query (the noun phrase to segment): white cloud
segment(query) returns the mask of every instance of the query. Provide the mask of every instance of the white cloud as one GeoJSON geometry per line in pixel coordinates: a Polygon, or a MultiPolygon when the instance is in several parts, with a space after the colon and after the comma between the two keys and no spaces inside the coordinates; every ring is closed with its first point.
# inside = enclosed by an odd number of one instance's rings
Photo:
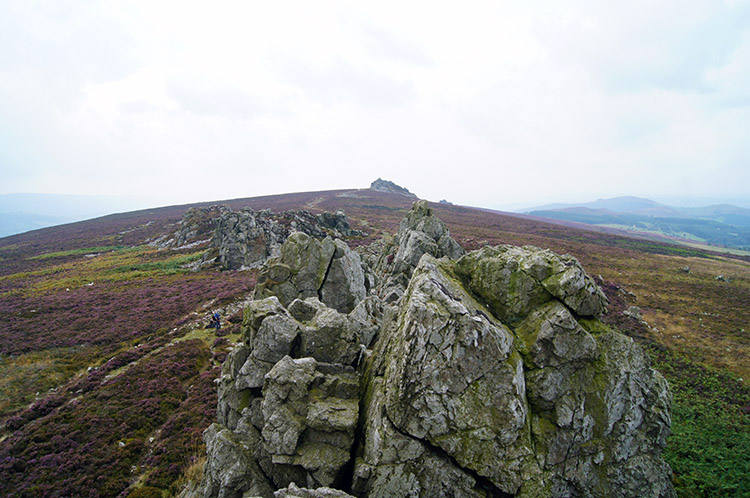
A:
{"type": "Polygon", "coordinates": [[[96,6],[71,1],[39,4],[14,3],[0,6],[0,133],[0,167],[6,192],[25,190],[82,193],[138,193],[181,202],[328,188],[363,187],[378,176],[391,179],[428,198],[491,206],[584,196],[704,194],[750,196],[748,116],[750,65],[750,3],[701,0],[608,4],[584,0],[507,5],[494,2],[324,2],[110,2],[96,6]]]}

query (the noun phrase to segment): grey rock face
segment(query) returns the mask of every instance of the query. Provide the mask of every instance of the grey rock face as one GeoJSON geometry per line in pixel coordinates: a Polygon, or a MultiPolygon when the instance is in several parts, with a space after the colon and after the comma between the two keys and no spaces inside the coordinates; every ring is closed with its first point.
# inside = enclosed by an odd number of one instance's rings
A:
{"type": "Polygon", "coordinates": [[[326,238],[320,241],[299,231],[291,235],[281,247],[280,256],[269,260],[259,276],[255,292],[256,299],[276,295],[285,307],[295,299],[318,298],[324,303],[342,312],[350,312],[366,295],[365,282],[361,261],[358,254],[350,249],[343,241],[326,238]]]}
{"type": "Polygon", "coordinates": [[[377,273],[384,275],[383,281],[379,284],[378,293],[388,303],[396,302],[402,296],[414,269],[423,255],[428,254],[437,258],[446,257],[455,259],[463,255],[464,251],[456,241],[450,237],[449,231],[442,220],[435,216],[427,201],[419,200],[414,203],[409,213],[400,223],[398,232],[392,245],[386,246],[377,264],[377,273]]]}
{"type": "Polygon", "coordinates": [[[399,310],[398,322],[387,338],[388,344],[383,352],[386,414],[395,427],[404,433],[441,449],[463,468],[487,479],[499,490],[506,493],[516,493],[526,477],[539,474],[527,428],[528,408],[525,397],[525,384],[521,357],[513,348],[513,334],[465,291],[452,273],[452,264],[444,259],[441,263],[428,255],[423,257],[412,278],[399,310]]]}
{"type": "Polygon", "coordinates": [[[559,299],[579,316],[600,316],[606,308],[607,300],[603,293],[572,256],[560,256],[549,251],[530,246],[519,247],[507,246],[485,247],[464,256],[457,262],[456,270],[471,291],[488,304],[495,315],[504,322],[513,323],[530,312],[534,308],[554,298],[559,299]]]}
{"type": "Polygon", "coordinates": [[[225,211],[216,222],[216,227],[212,243],[213,250],[218,252],[218,260],[224,269],[236,269],[257,267],[269,257],[277,253],[281,244],[288,234],[281,225],[268,217],[249,209],[245,209],[238,211],[225,211]]]}
{"type": "Polygon", "coordinates": [[[273,213],[269,210],[257,211],[247,208],[234,211],[225,206],[212,206],[205,208],[191,208],[185,214],[178,230],[168,243],[168,247],[179,247],[211,241],[211,247],[203,256],[203,265],[217,260],[223,269],[234,270],[260,267],[269,257],[279,256],[281,245],[292,232],[301,232],[320,239],[327,236],[342,237],[359,235],[363,233],[351,229],[345,214],[341,211],[334,213],[326,212],[316,215],[304,210],[273,213]]]}
{"type": "Polygon", "coordinates": [[[350,495],[342,491],[333,488],[323,487],[315,489],[299,488],[294,484],[290,484],[289,487],[279,490],[274,493],[274,498],[355,498],[350,495]]]}
{"type": "Polygon", "coordinates": [[[344,211],[336,211],[335,213],[325,212],[317,215],[317,221],[324,228],[332,231],[336,237],[345,237],[362,234],[360,232],[352,230],[344,211]]]}
{"type": "Polygon", "coordinates": [[[180,226],[168,246],[176,248],[208,240],[212,238],[218,220],[222,214],[229,210],[226,206],[215,206],[191,208],[186,211],[180,223],[180,226]]]}
{"type": "Polygon", "coordinates": [[[271,496],[273,490],[266,480],[256,460],[253,456],[253,450],[259,443],[259,438],[257,432],[249,435],[238,434],[227,429],[218,424],[213,424],[204,432],[204,437],[207,447],[207,453],[211,456],[207,461],[204,467],[204,477],[199,488],[199,496],[209,498],[233,498],[239,496],[271,496]]]}
{"type": "MultiPolygon", "coordinates": [[[[400,298],[390,303],[372,294],[341,310],[333,309],[344,301],[323,292],[336,260],[346,258],[346,247],[328,238],[321,242],[303,234],[293,234],[264,271],[259,298],[246,308],[241,342],[225,360],[219,385],[218,423],[205,432],[209,458],[200,488],[202,497],[276,496],[355,496],[371,498],[400,497],[574,497],[673,498],[669,467],[660,456],[669,434],[671,397],[665,379],[651,368],[647,357],[631,339],[607,327],[597,318],[607,304],[602,293],[574,259],[531,247],[490,247],[464,255],[445,239],[447,231],[420,200],[403,223],[395,244],[384,251],[380,263],[392,255],[390,283],[405,282],[400,298]],[[430,254],[462,256],[456,261],[430,254]]],[[[329,288],[349,289],[349,276],[329,288]]]]}
{"type": "Polygon", "coordinates": [[[350,367],[319,363],[313,358],[293,359],[287,356],[278,362],[268,374],[264,385],[261,409],[264,422],[262,430],[263,445],[274,467],[265,469],[277,486],[285,486],[294,480],[303,468],[306,485],[314,487],[330,486],[339,480],[339,475],[349,459],[358,417],[358,399],[359,381],[357,373],[350,367]],[[295,467],[295,472],[284,472],[279,465],[295,467]]]}

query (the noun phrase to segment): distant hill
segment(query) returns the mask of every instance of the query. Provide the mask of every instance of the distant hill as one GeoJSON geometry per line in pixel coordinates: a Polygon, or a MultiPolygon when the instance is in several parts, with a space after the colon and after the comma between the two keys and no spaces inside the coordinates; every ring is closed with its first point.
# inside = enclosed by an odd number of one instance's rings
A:
{"type": "Polygon", "coordinates": [[[0,237],[2,237],[37,229],[89,219],[113,213],[131,211],[145,207],[149,203],[145,200],[134,197],[118,196],[94,196],[50,194],[0,194],[0,237]]]}
{"type": "Polygon", "coordinates": [[[704,243],[742,249],[750,249],[750,209],[743,208],[726,204],[693,208],[682,208],[665,205],[648,199],[630,196],[625,196],[577,204],[551,204],[523,210],[525,214],[547,218],[607,227],[618,228],[634,233],[653,233],[687,241],[704,243]]]}

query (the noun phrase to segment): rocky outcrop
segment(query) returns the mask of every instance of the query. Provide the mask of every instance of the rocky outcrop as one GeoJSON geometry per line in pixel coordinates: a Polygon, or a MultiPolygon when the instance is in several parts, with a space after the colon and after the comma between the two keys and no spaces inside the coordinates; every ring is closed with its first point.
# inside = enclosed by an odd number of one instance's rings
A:
{"type": "Polygon", "coordinates": [[[259,268],[268,258],[278,256],[282,244],[292,233],[301,232],[316,238],[335,237],[347,237],[362,234],[351,229],[345,214],[341,210],[334,213],[326,212],[316,215],[306,211],[287,211],[275,214],[267,210],[257,212],[247,208],[235,211],[224,208],[217,219],[209,220],[214,227],[211,242],[211,248],[203,257],[203,261],[217,261],[224,270],[259,268]]]}
{"type": "Polygon", "coordinates": [[[326,306],[315,298],[293,301],[288,308],[282,306],[277,297],[273,296],[265,299],[253,301],[245,311],[241,342],[225,361],[219,383],[218,421],[205,434],[209,457],[199,495],[208,497],[227,496],[270,496],[273,490],[300,483],[312,488],[341,485],[349,479],[346,469],[351,460],[359,414],[360,373],[354,368],[372,335],[367,329],[377,317],[378,308],[364,300],[350,315],[342,314],[326,306]]]}
{"type": "Polygon", "coordinates": [[[256,299],[274,295],[278,297],[283,305],[287,305],[296,299],[305,299],[309,297],[317,297],[324,303],[342,312],[349,312],[365,297],[366,293],[364,273],[359,255],[348,247],[343,241],[326,238],[320,241],[302,232],[296,232],[290,236],[282,246],[279,257],[271,259],[259,275],[255,292],[256,299]]]}
{"type": "Polygon", "coordinates": [[[396,302],[400,298],[409,282],[413,271],[425,253],[438,258],[446,257],[455,259],[463,255],[464,251],[458,243],[450,237],[450,233],[444,222],[435,216],[427,201],[421,200],[415,203],[406,217],[400,222],[399,229],[392,243],[385,247],[376,266],[376,272],[380,277],[377,292],[388,303],[396,302]]]}
{"type": "Polygon", "coordinates": [[[409,190],[394,183],[390,181],[384,180],[379,178],[371,183],[370,189],[381,192],[390,193],[401,195],[413,198],[417,198],[417,196],[409,191],[409,190]]]}
{"type": "Polygon", "coordinates": [[[648,357],[627,337],[598,321],[607,300],[575,259],[532,247],[499,246],[463,254],[425,204],[419,201],[401,225],[395,244],[388,246],[379,260],[397,269],[386,274],[405,278],[407,283],[398,299],[388,302],[374,293],[359,300],[351,310],[337,310],[320,299],[322,287],[339,243],[329,238],[321,241],[296,233],[283,245],[279,259],[269,260],[259,298],[245,310],[242,340],[225,361],[219,383],[218,422],[205,432],[208,454],[200,496],[312,496],[409,497],[455,496],[478,497],[673,497],[669,468],[661,456],[670,428],[670,393],[664,378],[650,367],[648,357]]]}
{"type": "Polygon", "coordinates": [[[600,316],[605,309],[607,302],[606,297],[591,278],[584,271],[579,262],[570,256],[560,256],[549,251],[529,246],[517,247],[504,245],[496,247],[485,247],[460,259],[457,264],[457,271],[467,283],[469,289],[486,302],[497,317],[507,323],[514,323],[540,305],[554,298],[564,303],[575,313],[580,316],[600,316]]]}
{"type": "Polygon", "coordinates": [[[174,236],[169,242],[169,247],[175,248],[179,248],[208,241],[212,238],[218,219],[229,209],[224,206],[219,206],[215,205],[207,207],[189,208],[184,214],[179,227],[174,236]]]}

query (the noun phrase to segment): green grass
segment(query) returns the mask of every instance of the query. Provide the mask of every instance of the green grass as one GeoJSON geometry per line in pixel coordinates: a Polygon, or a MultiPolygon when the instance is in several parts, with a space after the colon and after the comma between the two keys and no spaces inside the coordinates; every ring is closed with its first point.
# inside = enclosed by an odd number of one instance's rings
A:
{"type": "Polygon", "coordinates": [[[193,253],[175,256],[162,260],[150,262],[136,263],[119,266],[109,271],[112,273],[128,273],[133,272],[143,274],[141,273],[157,272],[161,275],[171,275],[187,271],[183,266],[196,261],[202,257],[204,251],[199,251],[193,253]]]}
{"type": "Polygon", "coordinates": [[[685,356],[679,356],[660,348],[649,347],[656,369],[663,373],[669,382],[674,397],[672,411],[672,435],[663,454],[675,473],[674,483],[679,498],[750,497],[750,402],[750,389],[737,377],[717,369],[700,365],[685,356]]]}
{"type": "MultiPolygon", "coordinates": [[[[42,254],[28,258],[32,260],[42,260],[59,257],[63,257],[79,255],[94,254],[116,251],[121,251],[126,249],[126,246],[119,245],[114,246],[104,246],[84,248],[61,251],[42,254]]],[[[127,248],[132,250],[134,248],[127,248]]]]}

